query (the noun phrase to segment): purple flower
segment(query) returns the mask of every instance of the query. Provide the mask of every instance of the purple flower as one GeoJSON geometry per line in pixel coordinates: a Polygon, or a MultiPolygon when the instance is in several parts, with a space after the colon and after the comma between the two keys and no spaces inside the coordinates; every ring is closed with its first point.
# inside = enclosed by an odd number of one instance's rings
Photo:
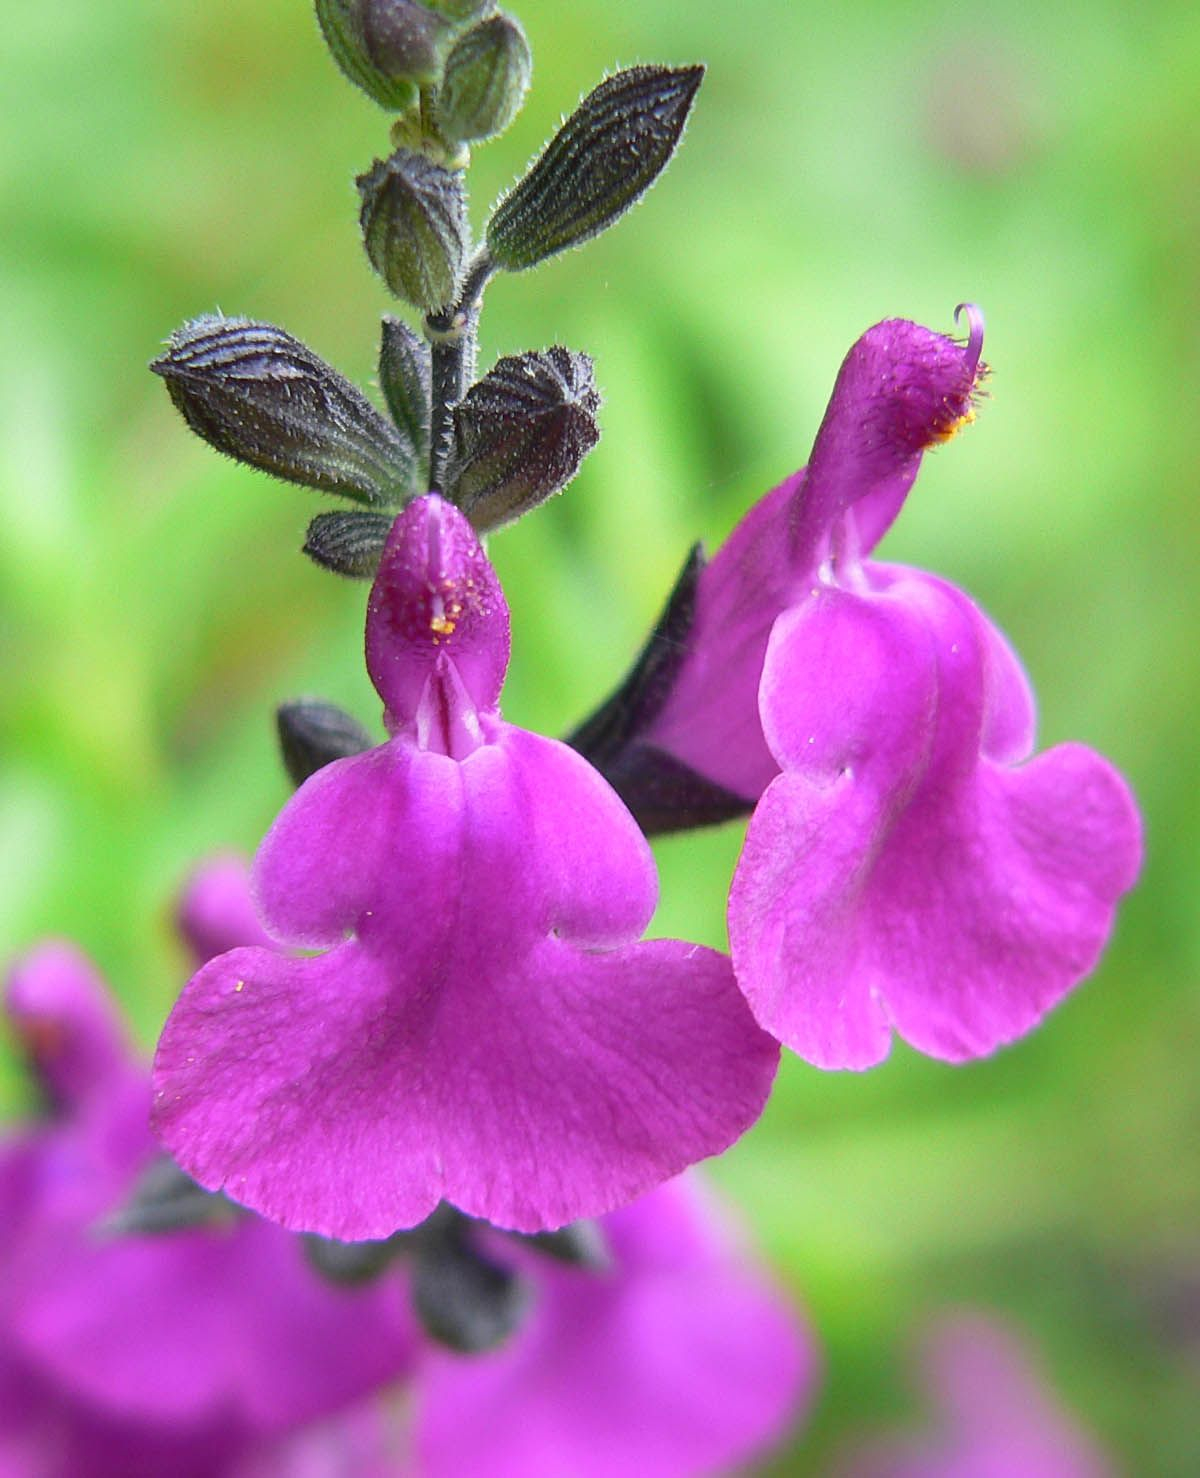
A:
{"type": "Polygon", "coordinates": [[[255,866],[263,922],[280,942],[325,953],[291,959],[261,948],[236,950],[212,962],[189,983],[166,1025],[156,1057],[156,1129],[192,1176],[287,1226],[350,1240],[383,1237],[424,1220],[441,1199],[498,1225],[531,1232],[612,1210],[735,1140],[760,1114],[776,1067],[777,1047],[754,1024],[723,955],[678,941],[637,942],[656,905],[656,880],[650,850],[627,812],[599,775],[568,747],[504,723],[496,706],[509,655],[509,615],[496,576],[465,519],[435,495],[412,502],[393,527],[369,602],[366,665],[384,703],[391,742],[323,768],[301,787],[265,838],[255,866]]]}
{"type": "Polygon", "coordinates": [[[177,928],[198,963],[202,964],[222,953],[241,946],[256,945],[270,946],[271,941],[261,925],[250,887],[246,862],[241,858],[230,854],[213,857],[195,871],[182,895],[177,914],[177,928]]]}
{"type": "Polygon", "coordinates": [[[702,576],[691,658],[649,739],[719,783],[758,801],[729,897],[729,927],[736,975],[760,1024],[819,1067],[867,1068],[888,1055],[892,1029],[921,1051],[953,1062],[982,1055],[1028,1031],[1095,964],[1112,925],[1116,901],[1135,881],[1141,854],[1140,822],[1131,793],[1113,766],[1081,744],[1063,744],[1031,760],[1035,711],[1026,678],[1005,639],[963,592],[935,576],[868,558],[904,502],[925,450],[969,419],[980,373],[982,318],[973,308],[967,347],[903,319],[877,324],[854,345],[842,367],[807,467],[754,508],[702,576]]]}
{"type": "Polygon", "coordinates": [[[938,1412],[938,1429],[932,1438],[920,1438],[901,1432],[863,1446],[837,1466],[838,1478],[1016,1478],[1110,1478],[1114,1469],[1092,1441],[1061,1408],[1018,1339],[998,1322],[984,1316],[959,1316],[944,1320],[929,1331],[921,1352],[921,1379],[938,1412]]]}
{"type": "MultiPolygon", "coordinates": [[[[570,1473],[575,1478],[671,1478],[732,1471],[771,1447],[802,1419],[814,1393],[819,1367],[813,1342],[778,1288],[749,1260],[703,1183],[683,1178],[602,1219],[612,1265],[601,1271],[552,1266],[546,1257],[528,1251],[523,1260],[538,1300],[526,1325],[502,1350],[483,1357],[432,1356],[418,1380],[414,1443],[422,1478],[486,1472],[493,1478],[570,1473]]],[[[516,1261],[516,1250],[497,1241],[497,1255],[516,1261]]]]}
{"type": "MultiPolygon", "coordinates": [[[[7,1012],[51,1105],[51,1118],[23,1129],[0,1150],[0,1469],[72,1477],[76,1474],[217,1474],[252,1454],[263,1473],[283,1473],[275,1446],[287,1437],[289,1453],[313,1423],[339,1415],[411,1369],[417,1346],[403,1288],[395,1280],[371,1290],[331,1288],[310,1269],[298,1241],[271,1224],[231,1209],[201,1224],[151,1236],[108,1228],[160,1155],[147,1124],[150,1095],[146,1072],[130,1054],[114,1005],[90,964],[69,945],[52,942],[17,962],[8,985],[7,1012]]],[[[230,909],[224,927],[209,904],[208,916],[219,932],[230,932],[248,903],[247,879],[237,895],[229,863],[218,874],[201,872],[184,905],[186,918],[218,882],[230,909]]],[[[337,1445],[327,1426],[320,1440],[337,1445]]]]}

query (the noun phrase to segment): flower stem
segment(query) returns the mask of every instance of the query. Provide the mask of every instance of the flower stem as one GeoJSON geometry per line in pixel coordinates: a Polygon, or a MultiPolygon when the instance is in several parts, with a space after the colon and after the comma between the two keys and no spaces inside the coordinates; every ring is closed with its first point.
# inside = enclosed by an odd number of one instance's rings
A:
{"type": "Polygon", "coordinates": [[[425,333],[431,347],[431,429],[430,490],[443,491],[452,442],[453,408],[462,398],[474,374],[480,301],[487,282],[496,269],[485,247],[478,251],[470,264],[457,302],[452,307],[426,316],[425,333]]]}

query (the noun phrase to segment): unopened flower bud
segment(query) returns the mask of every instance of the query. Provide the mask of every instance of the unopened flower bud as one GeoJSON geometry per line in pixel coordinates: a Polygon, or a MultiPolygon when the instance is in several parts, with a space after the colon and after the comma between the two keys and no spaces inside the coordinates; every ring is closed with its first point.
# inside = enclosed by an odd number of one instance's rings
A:
{"type": "Polygon", "coordinates": [[[21,955],[11,966],[4,987],[4,1011],[48,1110],[56,1118],[81,1118],[121,1080],[128,1054],[124,1028],[94,967],[72,944],[50,939],[21,955]]]}
{"type": "Polygon", "coordinates": [[[504,131],[518,113],[531,80],[532,56],[524,32],[514,18],[498,13],[461,35],[448,55],[438,96],[437,123],[442,134],[450,141],[467,143],[492,137],[504,131]]]}
{"type": "Polygon", "coordinates": [[[354,511],[335,511],[316,516],[309,525],[303,550],[318,565],[335,573],[351,578],[374,578],[393,520],[386,515],[354,511]]]}
{"type": "Polygon", "coordinates": [[[520,517],[568,483],[600,436],[595,417],[600,402],[588,356],[555,346],[545,351],[504,357],[471,389],[454,411],[454,444],[447,479],[449,494],[480,532],[520,517]]]}
{"type": "Polygon", "coordinates": [[[298,787],[313,774],[333,761],[363,752],[373,746],[371,736],[357,720],[336,705],[315,699],[298,699],[280,705],[276,712],[277,733],[284,765],[293,783],[298,787]]]}
{"type": "Polygon", "coordinates": [[[435,164],[421,155],[400,149],[357,179],[361,200],[360,222],[368,256],[393,293],[428,313],[449,305],[454,299],[468,245],[468,228],[463,190],[460,176],[435,164]]]}
{"type": "Polygon", "coordinates": [[[364,502],[388,505],[399,502],[414,465],[411,448],[357,389],[298,340],[275,326],[244,319],[205,315],[185,324],[171,336],[166,352],[149,367],[165,381],[172,400],[193,431],[219,451],[283,479],[364,502]]]}
{"type": "Polygon", "coordinates": [[[408,0],[316,0],[316,13],[328,47],[343,73],[377,102],[392,111],[402,111],[414,101],[419,85],[435,80],[440,66],[440,50],[451,29],[451,21],[430,7],[408,0]]]}

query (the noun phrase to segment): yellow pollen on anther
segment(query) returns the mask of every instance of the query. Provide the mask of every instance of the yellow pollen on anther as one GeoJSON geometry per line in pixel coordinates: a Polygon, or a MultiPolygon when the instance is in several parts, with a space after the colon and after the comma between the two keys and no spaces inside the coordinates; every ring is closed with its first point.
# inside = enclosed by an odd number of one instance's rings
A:
{"type": "Polygon", "coordinates": [[[446,615],[434,615],[430,620],[430,627],[431,631],[440,635],[448,636],[454,633],[456,623],[452,618],[446,615]]]}
{"type": "Polygon", "coordinates": [[[240,980],[236,982],[234,989],[237,994],[243,991],[245,987],[245,980],[240,980]]]}
{"type": "Polygon", "coordinates": [[[953,438],[962,427],[973,422],[976,418],[975,408],[969,408],[966,412],[956,419],[944,426],[933,429],[930,435],[930,443],[944,443],[953,438]]]}

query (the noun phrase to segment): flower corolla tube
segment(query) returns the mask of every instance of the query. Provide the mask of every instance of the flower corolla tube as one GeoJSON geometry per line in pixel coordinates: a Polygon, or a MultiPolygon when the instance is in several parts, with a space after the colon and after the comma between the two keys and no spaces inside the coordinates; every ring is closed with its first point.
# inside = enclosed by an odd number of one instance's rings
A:
{"type": "Polygon", "coordinates": [[[754,1024],[725,955],[677,940],[639,941],[656,904],[657,880],[648,844],[613,791],[574,750],[504,722],[497,705],[509,654],[509,616],[497,578],[468,522],[436,494],[414,500],[394,523],[367,607],[366,664],[384,705],[391,741],[318,770],[295,794],[264,840],[254,870],[264,926],[280,944],[320,953],[292,958],[264,948],[238,949],[214,959],[187,985],[163,1032],[155,1063],[156,1130],[191,1176],[286,1226],[348,1240],[384,1237],[427,1218],[441,1199],[504,1228],[534,1232],[614,1209],[733,1142],[761,1113],[777,1064],[778,1046],[754,1024]]]}
{"type": "Polygon", "coordinates": [[[972,419],[981,373],[982,316],[970,306],[967,344],[904,320],[882,321],[857,340],[843,364],[807,465],[752,510],[700,577],[690,653],[671,696],[644,739],[728,790],[757,802],[729,895],[728,920],[735,971],[759,1023],[804,1058],[824,1068],[868,1068],[888,1055],[893,1030],[918,1050],[952,1062],[978,1057],[1024,1034],[1094,966],[1111,929],[1117,898],[1133,884],[1142,859],[1140,819],[1128,786],[1110,763],[1083,744],[1064,743],[1033,758],[1034,706],[1029,684],[1006,638],[961,590],[933,574],[872,559],[872,551],[903,506],[925,452],[972,419]]]}

